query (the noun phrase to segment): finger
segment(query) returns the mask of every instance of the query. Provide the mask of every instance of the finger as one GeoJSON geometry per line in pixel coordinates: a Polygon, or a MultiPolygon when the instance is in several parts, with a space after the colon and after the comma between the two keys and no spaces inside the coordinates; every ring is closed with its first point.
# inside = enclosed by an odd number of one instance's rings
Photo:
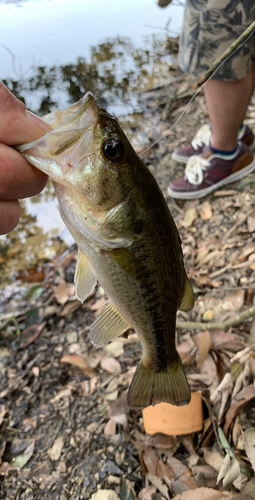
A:
{"type": "Polygon", "coordinates": [[[47,176],[42,172],[35,168],[25,160],[23,156],[15,150],[5,145],[0,144],[0,171],[1,175],[0,190],[0,199],[19,199],[33,196],[42,191],[46,184],[47,180],[47,176]]]}
{"type": "Polygon", "coordinates": [[[12,231],[17,225],[19,221],[21,213],[21,209],[18,201],[16,200],[8,200],[6,201],[0,200],[0,235],[6,234],[12,231]]]}
{"type": "Polygon", "coordinates": [[[0,82],[0,107],[1,111],[0,132],[0,142],[10,145],[16,145],[33,141],[43,136],[48,131],[52,130],[51,126],[32,113],[26,110],[25,105],[20,101],[0,82]]]}

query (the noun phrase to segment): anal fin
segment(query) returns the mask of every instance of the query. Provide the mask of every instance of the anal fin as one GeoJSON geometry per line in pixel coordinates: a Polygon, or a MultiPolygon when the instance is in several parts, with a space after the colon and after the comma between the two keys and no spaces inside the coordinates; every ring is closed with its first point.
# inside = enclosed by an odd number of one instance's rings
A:
{"type": "Polygon", "coordinates": [[[185,276],[184,291],[181,304],[179,308],[182,311],[188,311],[192,309],[194,305],[194,296],[192,288],[189,280],[185,271],[185,276]]]}
{"type": "Polygon", "coordinates": [[[172,363],[164,371],[155,371],[144,366],[142,359],[138,366],[135,373],[129,389],[127,399],[129,407],[140,409],[163,402],[169,403],[173,405],[180,406],[187,405],[190,401],[190,390],[182,364],[179,354],[176,361],[172,363]]]}
{"type": "Polygon", "coordinates": [[[75,275],[74,277],[75,289],[77,297],[82,303],[91,292],[92,292],[96,285],[97,280],[95,278],[89,261],[85,254],[79,249],[78,252],[78,258],[76,266],[75,275]]]}
{"type": "Polygon", "coordinates": [[[108,303],[91,326],[90,339],[94,346],[101,347],[115,338],[123,334],[130,326],[111,303],[108,303]]]}

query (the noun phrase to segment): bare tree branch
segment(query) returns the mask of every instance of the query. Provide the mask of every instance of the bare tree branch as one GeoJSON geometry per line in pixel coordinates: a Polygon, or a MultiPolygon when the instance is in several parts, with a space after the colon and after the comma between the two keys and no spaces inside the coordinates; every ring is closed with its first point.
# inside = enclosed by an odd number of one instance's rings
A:
{"type": "Polygon", "coordinates": [[[203,322],[193,322],[185,321],[185,322],[176,320],[176,327],[181,329],[214,330],[225,330],[225,331],[234,326],[237,326],[242,323],[249,318],[255,316],[255,305],[249,309],[224,322],[207,323],[203,322]]]}

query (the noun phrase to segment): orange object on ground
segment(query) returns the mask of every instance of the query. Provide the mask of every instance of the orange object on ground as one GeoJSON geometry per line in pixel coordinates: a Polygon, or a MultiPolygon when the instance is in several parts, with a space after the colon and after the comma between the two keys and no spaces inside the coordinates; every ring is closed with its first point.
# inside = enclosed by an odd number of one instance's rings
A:
{"type": "Polygon", "coordinates": [[[161,403],[154,406],[149,406],[143,410],[143,417],[144,427],[147,434],[152,434],[160,432],[169,435],[180,435],[187,434],[199,431],[203,429],[203,413],[201,392],[193,392],[191,395],[191,400],[188,405],[180,407],[165,403],[161,403]]]}

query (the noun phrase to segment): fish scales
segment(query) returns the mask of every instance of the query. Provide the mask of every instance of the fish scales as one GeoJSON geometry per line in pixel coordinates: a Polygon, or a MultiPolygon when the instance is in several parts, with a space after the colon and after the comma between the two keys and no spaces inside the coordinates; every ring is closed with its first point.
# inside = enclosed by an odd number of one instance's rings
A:
{"type": "Polygon", "coordinates": [[[98,348],[132,327],[137,333],[142,345],[143,353],[129,390],[128,401],[130,407],[140,408],[163,401],[178,405],[187,404],[190,399],[190,392],[181,362],[175,346],[176,311],[180,308],[187,310],[193,306],[193,293],[185,272],[179,235],[165,200],[153,176],[135,152],[115,119],[105,111],[98,107],[90,92],[79,103],[56,114],[49,115],[46,120],[53,125],[53,131],[37,141],[18,148],[31,163],[48,174],[54,183],[61,215],[79,247],[79,253],[75,277],[77,296],[83,301],[99,280],[110,300],[91,327],[91,340],[98,348]]]}

